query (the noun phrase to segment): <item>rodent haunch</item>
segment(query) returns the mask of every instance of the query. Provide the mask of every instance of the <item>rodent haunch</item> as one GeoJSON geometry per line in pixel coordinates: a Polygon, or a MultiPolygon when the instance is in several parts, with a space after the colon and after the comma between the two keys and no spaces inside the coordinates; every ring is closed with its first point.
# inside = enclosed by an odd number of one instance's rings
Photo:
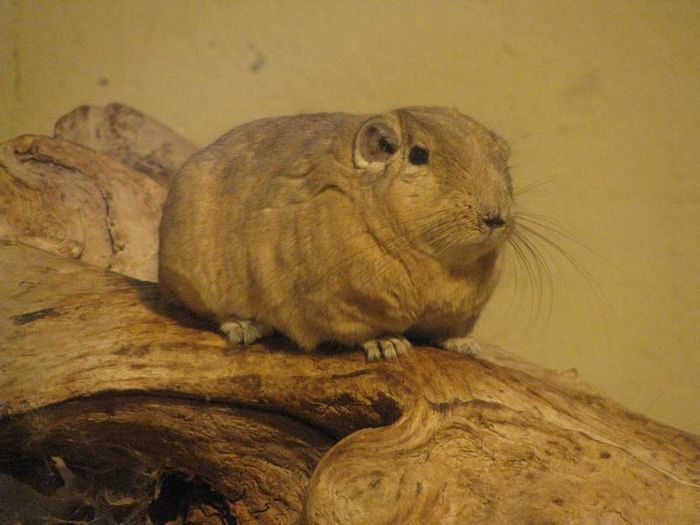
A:
{"type": "Polygon", "coordinates": [[[479,347],[469,334],[496,285],[501,271],[501,249],[514,227],[513,191],[507,164],[509,150],[505,141],[475,121],[453,109],[434,107],[410,107],[376,115],[325,113],[263,119],[238,126],[189,159],[172,181],[160,228],[159,278],[162,289],[198,315],[214,318],[231,344],[247,344],[278,331],[309,351],[326,341],[363,347],[369,359],[397,357],[411,349],[409,339],[418,338],[445,349],[473,355],[479,347]]]}

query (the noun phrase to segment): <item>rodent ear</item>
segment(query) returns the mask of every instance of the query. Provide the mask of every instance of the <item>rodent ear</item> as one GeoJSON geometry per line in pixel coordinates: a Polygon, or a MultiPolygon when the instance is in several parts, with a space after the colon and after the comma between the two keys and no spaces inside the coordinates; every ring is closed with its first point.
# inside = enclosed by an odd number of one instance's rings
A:
{"type": "Polygon", "coordinates": [[[354,162],[356,167],[363,168],[374,162],[385,163],[399,150],[400,144],[400,135],[387,121],[381,118],[374,118],[364,123],[359,130],[355,138],[354,151],[354,162]]]}

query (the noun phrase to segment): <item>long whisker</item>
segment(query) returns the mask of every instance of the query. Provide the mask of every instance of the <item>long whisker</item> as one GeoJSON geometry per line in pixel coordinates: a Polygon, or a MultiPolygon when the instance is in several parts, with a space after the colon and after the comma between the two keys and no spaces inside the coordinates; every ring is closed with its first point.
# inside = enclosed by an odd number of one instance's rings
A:
{"type": "Polygon", "coordinates": [[[544,215],[537,214],[526,212],[518,212],[518,220],[523,221],[535,226],[546,230],[570,242],[575,244],[601,260],[607,264],[616,267],[617,265],[607,259],[588,245],[580,240],[551,218],[544,215]]]}
{"type": "MultiPolygon", "coordinates": [[[[508,242],[525,272],[526,285],[529,285],[531,292],[536,289],[532,280],[532,276],[529,259],[528,260],[518,242],[517,235],[514,235],[508,239],[508,242]]],[[[513,301],[519,296],[518,291],[518,285],[520,274],[518,271],[519,267],[514,260],[513,265],[514,270],[513,275],[515,286],[513,301]]],[[[533,311],[534,302],[533,301],[534,298],[531,294],[530,311],[533,311]]]]}
{"type": "Polygon", "coordinates": [[[566,250],[555,241],[549,238],[540,232],[529,226],[521,224],[519,226],[523,231],[549,246],[561,255],[566,258],[568,262],[572,265],[579,275],[587,284],[591,290],[595,290],[593,283],[593,279],[589,272],[566,250]]]}
{"type": "Polygon", "coordinates": [[[535,180],[517,189],[513,192],[514,196],[521,196],[539,188],[543,186],[551,184],[557,181],[569,177],[565,175],[552,175],[554,176],[547,177],[540,179],[535,180]]]}
{"type": "Polygon", "coordinates": [[[511,312],[515,306],[517,297],[520,297],[520,289],[519,268],[518,263],[523,264],[522,260],[522,256],[518,254],[517,250],[520,247],[514,246],[518,243],[510,236],[507,240],[507,254],[511,251],[515,254],[515,257],[504,256],[504,261],[506,265],[505,274],[512,276],[513,289],[509,296],[509,300],[506,312],[511,312]]]}
{"type": "Polygon", "coordinates": [[[541,310],[542,298],[543,276],[541,267],[543,263],[540,260],[540,255],[516,228],[512,238],[512,245],[523,265],[530,291],[530,309],[531,315],[530,319],[532,323],[538,317],[541,310]]]}
{"type": "Polygon", "coordinates": [[[553,277],[548,263],[543,253],[529,235],[529,233],[526,229],[522,229],[522,225],[516,226],[517,236],[517,240],[522,244],[524,249],[530,256],[531,260],[534,265],[534,272],[537,279],[536,286],[538,300],[537,302],[536,317],[542,311],[543,301],[542,292],[546,289],[549,295],[548,299],[545,303],[547,306],[547,312],[546,319],[548,320],[551,316],[553,304],[553,277]]]}

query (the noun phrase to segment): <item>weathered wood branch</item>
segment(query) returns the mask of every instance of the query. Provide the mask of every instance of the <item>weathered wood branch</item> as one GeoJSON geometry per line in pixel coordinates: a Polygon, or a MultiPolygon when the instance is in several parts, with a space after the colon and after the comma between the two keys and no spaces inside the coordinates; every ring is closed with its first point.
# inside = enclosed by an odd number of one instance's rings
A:
{"type": "MultiPolygon", "coordinates": [[[[498,351],[488,360],[474,360],[428,348],[416,349],[408,359],[368,364],[360,352],[329,350],[306,355],[280,341],[244,349],[229,349],[218,335],[194,324],[184,313],[165,311],[153,284],[138,282],[27,247],[4,244],[0,252],[2,282],[0,382],[6,422],[0,429],[3,451],[24,457],[53,456],[78,469],[129,468],[129,476],[153,478],[171,471],[197,477],[226,501],[242,522],[293,523],[304,513],[309,523],[528,523],[546,519],[553,523],[694,523],[700,510],[699,438],[638,417],[557,375],[536,375],[498,364],[498,351]]],[[[144,507],[151,499],[155,482],[127,496],[144,507]]],[[[114,491],[97,483],[93,488],[114,491]]]]}
{"type": "Polygon", "coordinates": [[[153,257],[139,232],[154,232],[161,193],[149,186],[150,179],[90,150],[53,139],[30,137],[7,143],[0,158],[0,336],[0,522],[75,521],[109,523],[312,523],[316,524],[445,523],[661,523],[688,524],[700,522],[700,438],[638,416],[595,393],[568,374],[542,370],[490,345],[479,360],[429,348],[417,348],[405,359],[368,363],[360,351],[332,348],[305,354],[279,338],[245,348],[231,348],[202,322],[162,302],[154,284],[114,273],[116,254],[87,258],[93,246],[107,246],[105,229],[120,227],[125,266],[145,268],[153,257]],[[104,205],[104,185],[112,183],[110,207],[104,205]],[[137,206],[128,195],[138,194],[139,183],[145,186],[137,206]],[[58,249],[68,239],[78,244],[75,250],[58,249]],[[75,213],[91,219],[75,222],[75,213]],[[105,226],[105,214],[117,217],[105,226]]]}
{"type": "Polygon", "coordinates": [[[60,255],[77,259],[141,279],[153,281],[157,280],[158,224],[166,189],[143,174],[128,167],[103,154],[63,140],[39,136],[26,135],[0,145],[0,239],[12,240],[60,255]]]}
{"type": "Polygon", "coordinates": [[[76,143],[106,154],[127,165],[146,174],[160,184],[167,185],[167,181],[197,149],[193,143],[159,122],[130,107],[115,102],[104,106],[84,105],[61,117],[56,123],[54,137],[76,143]]]}

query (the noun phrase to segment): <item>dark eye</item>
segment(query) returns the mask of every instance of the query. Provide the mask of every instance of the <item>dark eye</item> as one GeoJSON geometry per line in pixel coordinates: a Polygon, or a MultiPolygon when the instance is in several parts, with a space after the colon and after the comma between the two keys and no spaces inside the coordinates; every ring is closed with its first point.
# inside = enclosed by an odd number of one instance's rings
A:
{"type": "Polygon", "coordinates": [[[429,163],[429,150],[419,146],[415,146],[411,148],[409,155],[409,163],[416,165],[421,165],[429,163]]]}
{"type": "Polygon", "coordinates": [[[391,155],[396,152],[397,147],[393,144],[390,143],[386,138],[382,137],[379,142],[379,146],[381,150],[382,151],[390,155],[391,155]]]}

